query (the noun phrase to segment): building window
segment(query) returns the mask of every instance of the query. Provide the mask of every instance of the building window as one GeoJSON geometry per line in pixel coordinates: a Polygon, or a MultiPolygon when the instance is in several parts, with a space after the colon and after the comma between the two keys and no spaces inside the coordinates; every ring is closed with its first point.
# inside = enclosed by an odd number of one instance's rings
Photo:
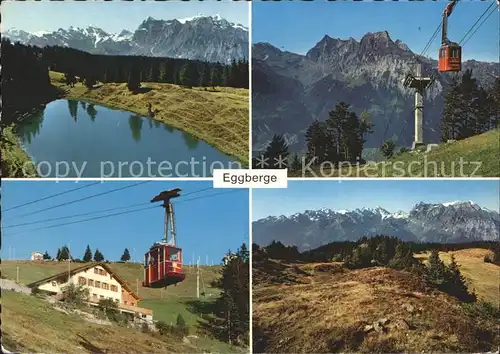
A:
{"type": "Polygon", "coordinates": [[[116,303],[119,303],[119,299],[115,299],[117,298],[114,299],[116,303]]]}
{"type": "Polygon", "coordinates": [[[102,289],[107,290],[109,290],[109,287],[107,283],[102,283],[102,289]]]}
{"type": "Polygon", "coordinates": [[[94,286],[94,280],[90,279],[88,279],[88,285],[90,286],[94,286]]]}
{"type": "Polygon", "coordinates": [[[94,299],[97,299],[97,294],[92,294],[92,298],[94,299]]]}
{"type": "Polygon", "coordinates": [[[140,315],[143,317],[141,318],[146,318],[148,316],[144,314],[140,315]]]}
{"type": "Polygon", "coordinates": [[[86,279],[87,278],[81,277],[78,278],[78,283],[81,285],[85,285],[87,284],[86,279]]]}
{"type": "Polygon", "coordinates": [[[124,301],[124,304],[127,305],[129,303],[126,301],[124,301]]]}
{"type": "Polygon", "coordinates": [[[52,283],[52,286],[57,286],[57,282],[56,281],[52,281],[51,285],[52,283]]]}
{"type": "Polygon", "coordinates": [[[95,281],[95,287],[100,288],[101,286],[100,285],[100,281],[95,281]]]}
{"type": "Polygon", "coordinates": [[[94,268],[94,272],[95,274],[99,274],[99,269],[98,268],[94,268]]]}
{"type": "Polygon", "coordinates": [[[101,298],[99,299],[104,299],[104,296],[102,295],[98,296],[101,298]]]}
{"type": "Polygon", "coordinates": [[[111,290],[115,292],[118,292],[118,287],[115,285],[111,285],[111,290]]]}
{"type": "Polygon", "coordinates": [[[132,304],[130,305],[135,306],[135,303],[133,302],[130,303],[132,304]]]}

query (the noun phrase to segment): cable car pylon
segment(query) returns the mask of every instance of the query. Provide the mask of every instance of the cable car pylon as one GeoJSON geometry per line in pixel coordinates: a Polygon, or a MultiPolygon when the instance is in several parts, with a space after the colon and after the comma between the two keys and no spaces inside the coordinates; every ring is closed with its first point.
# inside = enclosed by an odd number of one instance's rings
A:
{"type": "Polygon", "coordinates": [[[418,149],[425,146],[423,139],[423,118],[424,98],[425,90],[435,82],[435,77],[426,77],[422,76],[422,63],[417,59],[416,66],[415,75],[408,73],[403,81],[403,85],[406,87],[415,89],[414,125],[414,137],[412,145],[412,150],[418,149]]]}
{"type": "Polygon", "coordinates": [[[163,202],[162,206],[165,210],[164,232],[162,241],[154,243],[144,257],[144,277],[143,286],[154,288],[162,288],[171,285],[175,285],[185,279],[185,275],[182,271],[182,252],[181,248],[177,247],[174,210],[171,200],[180,196],[181,189],[177,188],[171,190],[163,191],[152,199],[151,202],[163,202]]]}

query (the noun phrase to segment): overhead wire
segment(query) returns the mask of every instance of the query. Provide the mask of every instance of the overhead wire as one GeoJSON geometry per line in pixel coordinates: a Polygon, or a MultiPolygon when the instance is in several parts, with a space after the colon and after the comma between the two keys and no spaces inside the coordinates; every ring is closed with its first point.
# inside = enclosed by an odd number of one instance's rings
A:
{"type": "MultiPolygon", "coordinates": [[[[52,228],[70,225],[90,221],[107,218],[108,217],[112,217],[126,214],[134,212],[157,208],[161,207],[161,205],[148,206],[150,207],[124,211],[122,212],[93,217],[91,218],[64,223],[52,225],[34,229],[23,231],[9,235],[10,236],[14,236],[38,231],[52,228]]],[[[206,195],[204,196],[192,198],[185,200],[180,201],[175,203],[178,204],[184,202],[206,198],[226,194],[247,190],[248,189],[238,189],[240,188],[228,191],[206,195]]],[[[197,193],[203,191],[201,190],[187,194],[192,194],[197,193]]]]}
{"type": "Polygon", "coordinates": [[[66,194],[79,190],[101,183],[102,182],[93,182],[95,183],[86,184],[82,186],[66,191],[58,193],[41,198],[34,200],[18,205],[2,210],[2,212],[5,212],[36,203],[42,201],[66,194]]]}
{"type": "MultiPolygon", "coordinates": [[[[459,45],[463,45],[462,43],[464,40],[481,19],[495,3],[496,2],[492,2],[481,15],[477,20],[466,33],[462,38],[459,43],[459,45]]],[[[491,13],[487,16],[489,17],[491,14],[491,13]]],[[[472,37],[473,34],[468,38],[472,37]]],[[[485,21],[481,22],[484,23],[484,22],[485,21]]],[[[480,27],[479,25],[478,29],[480,27]]],[[[477,32],[477,29],[476,30],[477,32]]]]}
{"type": "MultiPolygon", "coordinates": [[[[67,215],[58,217],[41,220],[39,220],[10,225],[2,226],[2,229],[6,229],[19,227],[24,226],[37,224],[44,223],[61,220],[74,218],[78,217],[91,215],[105,212],[132,208],[146,205],[151,203],[149,202],[141,203],[130,205],[97,210],[83,213],[67,215]]],[[[183,196],[195,194],[214,188],[209,187],[199,190],[195,191],[182,195],[183,196]]]]}
{"type": "MultiPolygon", "coordinates": [[[[490,12],[487,17],[485,17],[481,23],[479,25],[471,34],[461,45],[463,46],[461,47],[465,46],[465,45],[474,35],[495,11],[497,9],[493,8],[490,12]]],[[[492,4],[494,4],[493,2],[492,4]]]]}
{"type": "Polygon", "coordinates": [[[118,188],[95,194],[74,200],[59,204],[40,209],[35,211],[15,216],[13,219],[23,217],[34,215],[42,212],[55,209],[60,207],[69,205],[86,200],[118,191],[130,188],[146,183],[150,182],[150,180],[144,181],[133,184],[118,188]]]}

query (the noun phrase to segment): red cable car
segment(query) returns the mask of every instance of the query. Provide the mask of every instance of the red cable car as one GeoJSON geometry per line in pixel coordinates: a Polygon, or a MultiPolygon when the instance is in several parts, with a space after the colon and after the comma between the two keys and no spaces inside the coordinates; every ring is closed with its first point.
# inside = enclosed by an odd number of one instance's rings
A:
{"type": "Polygon", "coordinates": [[[185,279],[185,275],[182,271],[182,250],[168,243],[162,242],[158,242],[153,245],[145,255],[145,261],[144,278],[143,287],[160,288],[176,284],[183,281],[185,279]]]}
{"type": "Polygon", "coordinates": [[[442,36],[442,45],[439,51],[438,66],[438,72],[457,72],[461,71],[461,46],[457,43],[451,42],[447,37],[447,24],[448,18],[451,14],[458,0],[452,0],[445,9],[443,13],[442,36]]]}
{"type": "Polygon", "coordinates": [[[163,201],[163,206],[165,209],[165,219],[164,240],[153,244],[150,249],[145,255],[144,262],[144,279],[142,283],[144,287],[159,288],[175,285],[185,279],[185,275],[182,271],[182,249],[176,246],[174,217],[173,206],[170,200],[171,199],[179,196],[180,189],[175,189],[162,192],[151,200],[151,202],[163,201]],[[166,240],[170,229],[170,241],[166,240]]]}
{"type": "Polygon", "coordinates": [[[439,53],[438,68],[439,72],[457,72],[461,71],[461,46],[455,43],[449,43],[440,47],[439,53]]]}

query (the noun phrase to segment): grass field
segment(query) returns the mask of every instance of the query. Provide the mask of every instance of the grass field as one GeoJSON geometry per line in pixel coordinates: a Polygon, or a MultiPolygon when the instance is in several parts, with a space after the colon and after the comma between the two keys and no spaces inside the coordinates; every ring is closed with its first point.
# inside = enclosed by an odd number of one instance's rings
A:
{"type": "MultiPolygon", "coordinates": [[[[199,337],[189,339],[192,345],[197,348],[197,352],[201,351],[231,353],[240,353],[245,352],[245,348],[237,347],[218,341],[210,337],[202,330],[200,324],[206,323],[198,308],[206,308],[209,315],[212,302],[219,294],[219,290],[210,286],[210,282],[218,277],[220,266],[208,267],[201,267],[200,291],[206,295],[197,300],[196,295],[196,277],[193,269],[186,267],[185,271],[187,275],[185,281],[175,286],[165,289],[157,289],[145,288],[141,286],[143,271],[142,265],[135,263],[109,263],[110,267],[140,295],[141,299],[138,306],[153,309],[153,319],[175,324],[177,315],[181,313],[190,329],[190,333],[199,337]]],[[[68,263],[58,262],[7,261],[3,261],[1,265],[2,269],[2,276],[15,281],[19,271],[19,283],[27,284],[51,275],[66,271],[68,267],[68,263]]],[[[3,308],[18,308],[20,299],[14,297],[7,297],[2,302],[3,308]]],[[[12,328],[18,325],[17,315],[11,317],[7,311],[2,315],[4,324],[9,324],[12,328]]],[[[161,350],[155,350],[138,347],[135,352],[161,352],[161,350]]],[[[17,341],[30,343],[30,339],[18,335],[17,341]]],[[[80,267],[82,263],[72,263],[72,267],[80,267]]],[[[23,315],[22,313],[18,316],[35,316],[42,315],[31,314],[23,315]]],[[[134,337],[136,332],[129,332],[127,336],[134,337]]],[[[109,334],[113,336],[118,334],[113,332],[109,334]]],[[[11,315],[16,312],[10,312],[11,315]]],[[[19,311],[23,308],[19,307],[19,311]]]]}
{"type": "MultiPolygon", "coordinates": [[[[288,353],[293,352],[354,352],[377,353],[420,352],[482,352],[497,350],[500,340],[497,329],[500,324],[499,319],[482,317],[470,312],[456,299],[430,287],[418,276],[388,268],[376,267],[354,270],[345,269],[341,263],[290,264],[269,260],[253,266],[253,348],[258,352],[288,353]]],[[[466,260],[476,263],[473,267],[480,269],[478,260],[472,261],[475,250],[457,253],[457,259],[466,274],[466,260]]],[[[489,284],[493,284],[500,268],[496,266],[496,271],[476,276],[475,281],[482,279],[489,284]]],[[[498,296],[498,290],[489,286],[475,289],[492,300],[498,296]]]]}
{"type": "Polygon", "coordinates": [[[244,164],[248,166],[249,158],[249,96],[248,89],[240,89],[224,87],[217,87],[215,92],[196,87],[190,89],[171,84],[153,83],[143,82],[139,93],[133,93],[128,90],[125,83],[111,83],[99,84],[90,91],[81,83],[77,83],[73,88],[63,83],[63,73],[50,72],[52,84],[66,91],[66,98],[82,100],[109,107],[128,111],[147,116],[148,110],[148,102],[152,104],[152,110],[160,110],[154,118],[173,127],[189,133],[215,147],[222,152],[235,157],[244,164]]]}
{"type": "Polygon", "coordinates": [[[2,294],[2,343],[8,350],[13,351],[43,353],[80,353],[84,352],[95,353],[166,353],[201,352],[196,346],[187,344],[177,338],[169,337],[163,340],[135,330],[117,326],[108,326],[89,323],[75,315],[70,315],[54,310],[51,304],[36,297],[4,290],[2,294]]]}
{"type": "MultiPolygon", "coordinates": [[[[474,289],[480,299],[487,301],[500,308],[500,267],[491,263],[484,262],[484,257],[493,252],[483,249],[468,249],[450,252],[440,252],[440,257],[447,265],[450,261],[452,253],[460,267],[460,271],[467,281],[470,289],[474,289]]],[[[421,259],[425,263],[428,259],[430,253],[415,254],[416,258],[421,259]]]]}
{"type": "Polygon", "coordinates": [[[291,172],[289,177],[417,177],[500,177],[500,169],[500,130],[497,129],[466,139],[450,143],[441,144],[438,148],[427,153],[422,152],[417,154],[409,152],[395,156],[388,160],[379,163],[333,169],[326,164],[323,169],[317,167],[304,171],[304,174],[300,172],[291,172]]]}

